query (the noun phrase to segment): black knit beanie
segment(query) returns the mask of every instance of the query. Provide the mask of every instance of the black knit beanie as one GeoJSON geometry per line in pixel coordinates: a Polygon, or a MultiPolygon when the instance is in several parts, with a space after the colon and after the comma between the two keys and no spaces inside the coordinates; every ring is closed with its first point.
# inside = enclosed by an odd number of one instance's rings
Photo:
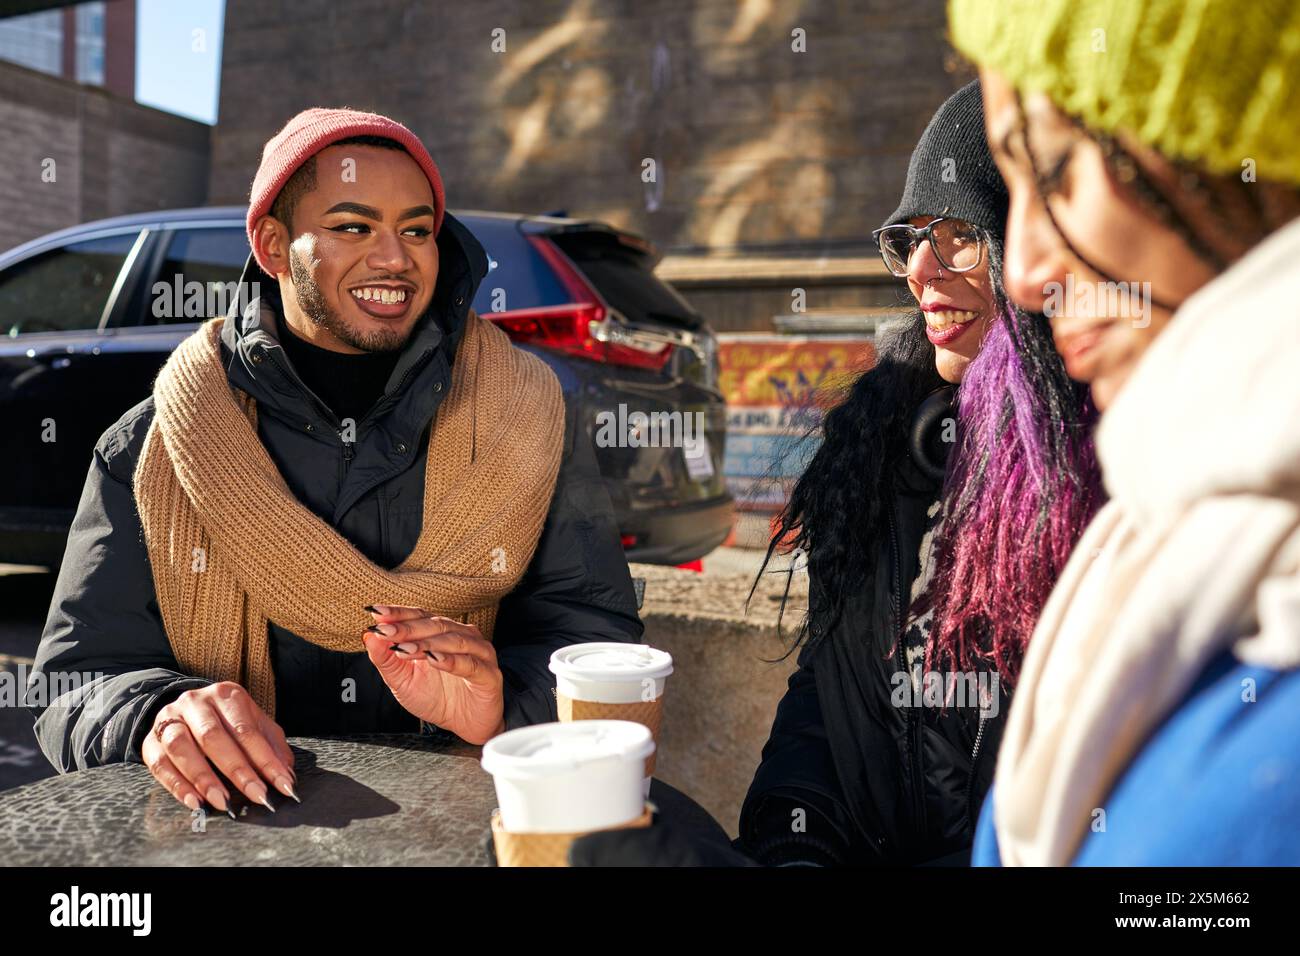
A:
{"type": "Polygon", "coordinates": [[[984,228],[999,238],[1004,236],[1008,206],[1007,189],[994,163],[986,140],[981,90],[977,79],[958,90],[938,110],[927,126],[910,159],[905,189],[899,206],[884,224],[898,224],[918,216],[952,216],[984,228]]]}

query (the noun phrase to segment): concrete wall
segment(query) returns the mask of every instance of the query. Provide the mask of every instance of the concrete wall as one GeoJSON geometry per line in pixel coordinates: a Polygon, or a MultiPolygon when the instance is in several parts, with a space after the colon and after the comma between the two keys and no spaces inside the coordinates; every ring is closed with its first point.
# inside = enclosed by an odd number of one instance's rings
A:
{"type": "Polygon", "coordinates": [[[646,626],[644,643],[668,651],[674,658],[674,673],[667,684],[655,775],[700,802],[733,838],[737,836],[740,808],[760,762],[762,749],[768,738],[777,707],[794,667],[793,657],[772,664],[785,650],[772,624],[652,612],[642,615],[646,626]]]}
{"type": "MultiPolygon", "coordinates": [[[[777,634],[778,597],[785,587],[785,575],[765,574],[749,597],[762,558],[758,553],[722,548],[704,559],[704,573],[640,564],[632,565],[632,574],[646,581],[641,617],[645,625],[644,642],[671,653],[675,666],[666,688],[655,775],[686,793],[706,808],[733,838],[738,834],[739,811],[760,761],[780,699],[795,668],[795,655],[786,656],[792,628],[796,627],[807,602],[807,575],[797,575],[792,579],[784,635],[777,634]]],[[[776,558],[772,568],[783,567],[783,559],[776,558]]]]}
{"type": "Polygon", "coordinates": [[[935,107],[962,82],[944,38],[944,0],[658,0],[652,4],[611,0],[487,0],[409,4],[402,0],[227,0],[219,122],[214,133],[211,202],[243,202],[265,141],[296,111],[313,105],[348,105],[393,114],[421,135],[442,168],[451,206],[537,212],[559,209],[604,219],[645,234],[664,248],[712,250],[736,247],[819,255],[866,243],[871,229],[896,205],[910,151],[935,107]],[[642,182],[642,160],[656,159],[657,183],[642,182]],[[802,29],[807,52],[793,52],[795,29],[802,29]],[[495,29],[504,30],[505,52],[492,49],[495,29]]]}
{"type": "Polygon", "coordinates": [[[0,63],[0,169],[0,207],[6,215],[6,228],[0,244],[5,249],[48,232],[90,220],[152,209],[202,205],[206,197],[209,171],[209,126],[147,107],[108,92],[6,63],[0,63]],[[43,171],[53,168],[53,181],[46,181],[43,171]]]}

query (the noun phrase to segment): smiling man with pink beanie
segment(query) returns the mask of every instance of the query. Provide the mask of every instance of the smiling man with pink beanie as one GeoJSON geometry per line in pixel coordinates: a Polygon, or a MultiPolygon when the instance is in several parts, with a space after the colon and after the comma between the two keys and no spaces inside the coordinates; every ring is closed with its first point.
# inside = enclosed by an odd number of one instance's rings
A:
{"type": "Polygon", "coordinates": [[[388,117],[346,109],[310,109],[295,116],[266,145],[250,191],[247,226],[252,255],[241,280],[240,308],[205,323],[172,353],[149,396],[108,429],[96,448],[36,661],[37,673],[106,671],[89,690],[101,704],[92,710],[65,696],[39,714],[36,730],[46,754],[60,770],[139,759],[182,804],[228,810],[230,795],[217,770],[251,800],[270,806],[270,790],[296,798],[296,775],[285,735],[444,731],[478,744],[511,727],[557,719],[548,660],[555,648],[580,641],[637,641],[642,629],[617,529],[589,438],[566,426],[565,401],[554,372],[469,307],[488,264],[476,238],[446,210],[442,176],[426,148],[408,128],[388,117]]]}

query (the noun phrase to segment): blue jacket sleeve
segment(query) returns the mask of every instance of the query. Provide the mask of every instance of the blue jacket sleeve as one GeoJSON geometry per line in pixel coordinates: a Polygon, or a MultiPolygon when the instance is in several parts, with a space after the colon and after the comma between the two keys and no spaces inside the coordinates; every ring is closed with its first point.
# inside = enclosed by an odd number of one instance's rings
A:
{"type": "Polygon", "coordinates": [[[1001,864],[996,832],[993,820],[993,793],[990,789],[983,805],[976,828],[971,854],[971,865],[979,867],[997,867],[1001,864]]]}

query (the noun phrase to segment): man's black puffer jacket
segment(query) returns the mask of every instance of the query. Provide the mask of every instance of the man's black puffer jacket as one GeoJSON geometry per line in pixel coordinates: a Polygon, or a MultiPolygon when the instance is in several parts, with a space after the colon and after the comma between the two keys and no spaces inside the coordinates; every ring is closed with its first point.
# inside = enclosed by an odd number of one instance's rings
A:
{"type": "MultiPolygon", "coordinates": [[[[923,694],[910,693],[909,666],[917,668],[926,637],[925,623],[911,625],[903,642],[895,641],[901,615],[910,604],[937,519],[941,478],[914,455],[899,464],[895,493],[885,510],[888,532],[880,537],[875,564],[832,632],[801,652],[742,810],[737,847],[761,863],[881,864],[966,863],[980,805],[990,785],[1009,698],[987,672],[973,679],[998,692],[995,705],[982,711],[973,693],[964,707],[905,706],[923,701],[923,694]]],[[[819,602],[817,553],[809,557],[810,610],[819,602]]]]}

